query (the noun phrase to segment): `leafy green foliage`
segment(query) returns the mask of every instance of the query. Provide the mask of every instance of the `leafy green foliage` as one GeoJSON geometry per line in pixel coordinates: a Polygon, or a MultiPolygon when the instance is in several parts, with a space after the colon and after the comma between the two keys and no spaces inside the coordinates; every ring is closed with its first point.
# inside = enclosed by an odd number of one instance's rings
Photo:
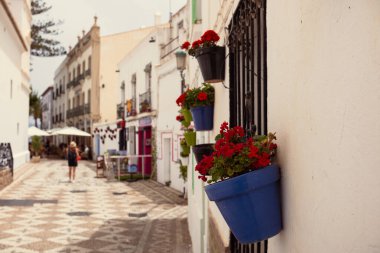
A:
{"type": "Polygon", "coordinates": [[[202,87],[197,87],[186,91],[185,105],[189,107],[189,108],[194,107],[212,105],[214,105],[215,99],[215,90],[213,86],[207,83],[203,83],[202,87]],[[205,99],[202,99],[202,95],[203,95],[205,99]]]}
{"type": "Polygon", "coordinates": [[[32,41],[31,46],[31,56],[47,57],[54,56],[58,56],[66,54],[66,51],[64,47],[60,46],[60,42],[54,39],[53,37],[59,34],[59,30],[56,29],[56,26],[62,24],[62,21],[56,22],[52,20],[45,21],[41,20],[36,20],[35,16],[42,14],[50,10],[52,6],[48,6],[43,0],[32,0],[31,3],[32,20],[31,33],[31,37],[32,41]]]}
{"type": "Polygon", "coordinates": [[[37,123],[38,119],[40,119],[42,124],[42,106],[40,98],[37,91],[33,91],[33,89],[29,95],[29,115],[33,117],[35,121],[35,125],[37,128],[37,123]]]}
{"type": "Polygon", "coordinates": [[[31,142],[33,150],[34,151],[36,156],[41,152],[42,148],[42,141],[40,136],[33,136],[32,138],[32,142],[31,142]]]}

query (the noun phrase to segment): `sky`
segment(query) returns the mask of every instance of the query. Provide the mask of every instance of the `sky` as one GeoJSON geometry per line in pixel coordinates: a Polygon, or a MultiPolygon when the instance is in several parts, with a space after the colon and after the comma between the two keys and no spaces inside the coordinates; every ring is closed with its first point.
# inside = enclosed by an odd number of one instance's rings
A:
{"type": "MultiPolygon", "coordinates": [[[[82,34],[82,30],[88,31],[93,23],[95,14],[98,18],[98,24],[100,27],[101,35],[107,35],[126,31],[146,26],[150,26],[154,25],[154,16],[157,12],[161,14],[161,22],[168,22],[170,9],[174,13],[186,4],[186,0],[44,0],[47,4],[53,7],[46,13],[33,17],[40,19],[47,19],[51,18],[56,21],[61,20],[64,22],[58,27],[61,33],[56,37],[67,50],[69,46],[74,46],[77,41],[77,36],[82,34]]],[[[59,65],[63,61],[64,56],[59,57],[32,57],[31,62],[32,62],[31,81],[32,88],[42,94],[47,87],[53,84],[54,72],[59,65]]]]}

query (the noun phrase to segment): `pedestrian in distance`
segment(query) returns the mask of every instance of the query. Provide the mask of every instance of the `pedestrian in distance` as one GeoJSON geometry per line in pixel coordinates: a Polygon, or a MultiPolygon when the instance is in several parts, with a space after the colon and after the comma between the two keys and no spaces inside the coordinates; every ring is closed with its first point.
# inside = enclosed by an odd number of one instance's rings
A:
{"type": "Polygon", "coordinates": [[[75,142],[73,141],[72,141],[68,150],[68,154],[67,155],[68,159],[69,173],[69,181],[71,182],[75,182],[75,176],[76,168],[78,165],[78,161],[80,158],[77,146],[75,142]]]}

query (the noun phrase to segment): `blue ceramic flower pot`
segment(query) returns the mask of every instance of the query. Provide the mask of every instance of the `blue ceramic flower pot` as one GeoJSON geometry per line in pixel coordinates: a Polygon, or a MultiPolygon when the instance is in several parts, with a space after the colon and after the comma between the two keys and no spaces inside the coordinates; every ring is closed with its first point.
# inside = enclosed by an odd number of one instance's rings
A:
{"type": "Polygon", "coordinates": [[[191,111],[194,123],[194,126],[197,131],[208,131],[213,129],[214,108],[214,106],[197,106],[199,107],[194,107],[190,109],[191,111]]]}
{"type": "Polygon", "coordinates": [[[205,190],[210,200],[215,202],[228,225],[235,236],[241,243],[253,243],[267,239],[279,233],[282,228],[280,196],[280,176],[278,166],[274,165],[273,165],[254,171],[242,175],[234,178],[206,186],[205,190]]]}

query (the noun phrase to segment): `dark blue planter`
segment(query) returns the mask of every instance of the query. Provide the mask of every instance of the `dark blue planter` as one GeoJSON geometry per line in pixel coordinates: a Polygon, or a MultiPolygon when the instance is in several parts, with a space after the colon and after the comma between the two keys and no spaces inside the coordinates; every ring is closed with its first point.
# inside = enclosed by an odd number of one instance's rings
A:
{"type": "Polygon", "coordinates": [[[215,201],[215,202],[228,225],[235,236],[241,243],[253,243],[267,239],[279,233],[282,228],[280,196],[280,176],[278,166],[271,165],[262,169],[250,172],[234,178],[206,186],[205,190],[210,201],[215,201]]]}
{"type": "Polygon", "coordinates": [[[213,129],[214,108],[214,107],[215,106],[198,106],[200,107],[195,107],[190,109],[191,111],[194,123],[194,128],[195,126],[196,131],[208,131],[213,129]]]}

